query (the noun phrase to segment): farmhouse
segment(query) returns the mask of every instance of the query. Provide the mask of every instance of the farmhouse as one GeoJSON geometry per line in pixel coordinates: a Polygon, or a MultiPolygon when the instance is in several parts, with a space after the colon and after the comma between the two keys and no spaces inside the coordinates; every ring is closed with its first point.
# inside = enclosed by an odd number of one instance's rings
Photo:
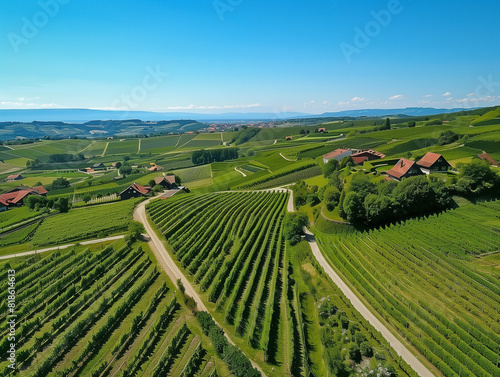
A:
{"type": "Polygon", "coordinates": [[[160,166],[155,164],[149,168],[148,167],[148,171],[154,172],[156,171],[160,171],[164,169],[160,166]]]}
{"type": "Polygon", "coordinates": [[[92,168],[95,169],[103,168],[106,166],[102,163],[96,163],[92,165],[92,168]]]}
{"type": "Polygon", "coordinates": [[[21,186],[16,188],[15,188],[4,194],[0,195],[0,211],[13,207],[23,206],[25,198],[31,195],[46,196],[47,190],[43,186],[39,186],[31,188],[29,187],[21,186]]]}
{"type": "Polygon", "coordinates": [[[359,151],[349,148],[345,149],[337,149],[334,151],[323,155],[323,161],[326,165],[330,159],[335,159],[340,162],[343,158],[347,156],[351,156],[354,152],[355,153],[359,151]]]}
{"type": "Polygon", "coordinates": [[[360,151],[357,153],[352,154],[351,157],[356,164],[360,164],[366,161],[381,159],[385,157],[385,155],[379,152],[369,149],[371,150],[360,151]]]}
{"type": "Polygon", "coordinates": [[[495,161],[488,153],[482,153],[484,154],[479,154],[477,155],[481,160],[489,162],[492,166],[496,167],[500,166],[499,162],[495,161]]]}
{"type": "Polygon", "coordinates": [[[426,174],[437,172],[446,172],[451,166],[441,154],[434,153],[429,151],[422,159],[417,162],[417,164],[422,172],[426,174]]]}
{"type": "Polygon", "coordinates": [[[167,176],[156,177],[154,180],[156,185],[160,185],[164,187],[166,189],[171,189],[177,187],[175,180],[175,175],[165,175],[167,176]]]}
{"type": "Polygon", "coordinates": [[[293,136],[286,136],[285,139],[286,141],[294,139],[293,138],[293,136]]]}
{"type": "Polygon", "coordinates": [[[326,128],[319,128],[318,131],[320,133],[326,133],[326,131],[327,133],[326,128]]]}
{"type": "Polygon", "coordinates": [[[400,181],[401,180],[408,177],[423,174],[416,162],[403,158],[398,161],[394,167],[387,171],[387,173],[392,179],[400,181]]]}
{"type": "Polygon", "coordinates": [[[13,174],[15,175],[9,175],[6,179],[6,181],[14,181],[23,179],[22,175],[18,174],[13,174]]]}
{"type": "Polygon", "coordinates": [[[119,193],[121,200],[123,200],[145,196],[151,191],[151,187],[143,186],[134,182],[133,184],[132,184],[126,189],[119,193]]]}

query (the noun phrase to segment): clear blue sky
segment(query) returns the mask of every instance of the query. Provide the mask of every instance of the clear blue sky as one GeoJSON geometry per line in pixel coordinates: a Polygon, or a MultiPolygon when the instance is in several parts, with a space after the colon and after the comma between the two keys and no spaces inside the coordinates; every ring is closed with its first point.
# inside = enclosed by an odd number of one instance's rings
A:
{"type": "Polygon", "coordinates": [[[126,108],[134,110],[210,112],[294,111],[311,113],[364,108],[397,108],[409,106],[458,107],[486,106],[500,104],[500,39],[498,33],[499,1],[363,0],[277,0],[273,1],[253,0],[147,0],[143,1],[115,0],[4,0],[0,6],[0,108],[126,108]]]}

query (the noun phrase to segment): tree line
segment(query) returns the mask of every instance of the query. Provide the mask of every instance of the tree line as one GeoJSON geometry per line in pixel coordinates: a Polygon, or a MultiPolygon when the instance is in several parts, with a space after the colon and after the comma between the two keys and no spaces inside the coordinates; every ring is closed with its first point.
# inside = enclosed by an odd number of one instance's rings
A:
{"type": "Polygon", "coordinates": [[[224,161],[238,158],[238,148],[226,148],[224,149],[204,150],[200,150],[193,152],[192,156],[192,160],[193,164],[197,165],[206,164],[214,162],[220,162],[224,161]]]}

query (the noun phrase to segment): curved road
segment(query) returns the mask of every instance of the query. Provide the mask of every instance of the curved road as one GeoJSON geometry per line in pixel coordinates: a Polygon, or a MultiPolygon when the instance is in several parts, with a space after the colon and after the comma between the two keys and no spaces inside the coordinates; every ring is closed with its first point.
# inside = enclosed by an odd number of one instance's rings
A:
{"type": "MultiPolygon", "coordinates": [[[[152,199],[141,202],[134,210],[134,219],[140,222],[144,225],[146,232],[150,239],[149,244],[156,258],[174,284],[177,285],[177,280],[180,278],[185,288],[185,293],[193,298],[197,305],[197,309],[201,311],[205,311],[209,312],[201,299],[189,281],[188,281],[167,251],[165,247],[152,228],[148,220],[145,207],[152,199]]],[[[248,358],[254,367],[264,376],[266,376],[260,367],[250,358],[248,358]]],[[[234,345],[234,343],[230,338],[227,333],[224,332],[226,337],[230,343],[234,345]]],[[[222,328],[214,319],[215,322],[222,328]]]]}
{"type": "MultiPolygon", "coordinates": [[[[399,356],[421,377],[435,377],[435,375],[403,345],[383,323],[379,320],[374,315],[347,285],[333,269],[322,254],[317,244],[313,233],[306,228],[304,228],[306,235],[306,241],[309,243],[312,253],[318,262],[331,279],[349,300],[355,309],[387,340],[399,356]]],[[[293,190],[288,190],[290,193],[289,201],[287,207],[287,212],[294,212],[293,199],[293,190]]]]}
{"type": "Polygon", "coordinates": [[[382,335],[390,344],[399,356],[406,361],[419,376],[424,377],[434,377],[434,374],[407,349],[388,329],[384,324],[374,316],[363,303],[344,282],[328,263],[317,245],[314,235],[307,229],[305,229],[306,235],[306,239],[314,256],[327,274],[349,300],[353,306],[375,329],[379,331],[382,335]]]}

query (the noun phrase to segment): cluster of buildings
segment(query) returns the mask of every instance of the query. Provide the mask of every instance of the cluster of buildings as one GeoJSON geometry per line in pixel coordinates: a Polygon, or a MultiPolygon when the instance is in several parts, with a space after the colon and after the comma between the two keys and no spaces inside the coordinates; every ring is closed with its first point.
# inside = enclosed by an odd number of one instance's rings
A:
{"type": "MultiPolygon", "coordinates": [[[[134,198],[147,196],[151,191],[152,187],[148,186],[144,186],[134,182],[134,183],[118,194],[122,200],[134,198]]],[[[178,187],[175,181],[175,175],[163,175],[154,179],[155,185],[159,185],[167,190],[178,189],[182,189],[182,187],[178,187]]]]}
{"type": "Polygon", "coordinates": [[[31,187],[24,186],[20,186],[0,195],[0,212],[5,211],[10,208],[22,206],[26,198],[31,195],[46,196],[47,190],[43,186],[31,187]]]}
{"type": "Polygon", "coordinates": [[[342,149],[338,149],[332,152],[323,155],[323,161],[325,164],[332,159],[334,159],[340,162],[344,158],[350,156],[356,164],[360,164],[366,161],[381,159],[387,156],[379,152],[372,150],[361,150],[349,148],[344,148],[342,149]]]}
{"type": "MultiPolygon", "coordinates": [[[[389,170],[386,172],[387,176],[387,179],[401,180],[408,177],[418,175],[434,173],[445,172],[449,170],[451,166],[441,154],[429,152],[419,161],[413,161],[408,159],[402,158],[389,170]]],[[[338,149],[323,156],[323,162],[326,163],[332,159],[339,161],[346,157],[350,156],[354,163],[359,164],[369,161],[381,159],[385,157],[385,155],[374,150],[360,150],[349,148],[342,149],[338,149]]]]}
{"type": "Polygon", "coordinates": [[[447,171],[452,167],[441,154],[430,152],[428,152],[423,158],[418,161],[414,161],[403,158],[398,161],[394,167],[387,171],[388,178],[400,181],[405,178],[418,175],[434,173],[442,173],[447,171]]]}

